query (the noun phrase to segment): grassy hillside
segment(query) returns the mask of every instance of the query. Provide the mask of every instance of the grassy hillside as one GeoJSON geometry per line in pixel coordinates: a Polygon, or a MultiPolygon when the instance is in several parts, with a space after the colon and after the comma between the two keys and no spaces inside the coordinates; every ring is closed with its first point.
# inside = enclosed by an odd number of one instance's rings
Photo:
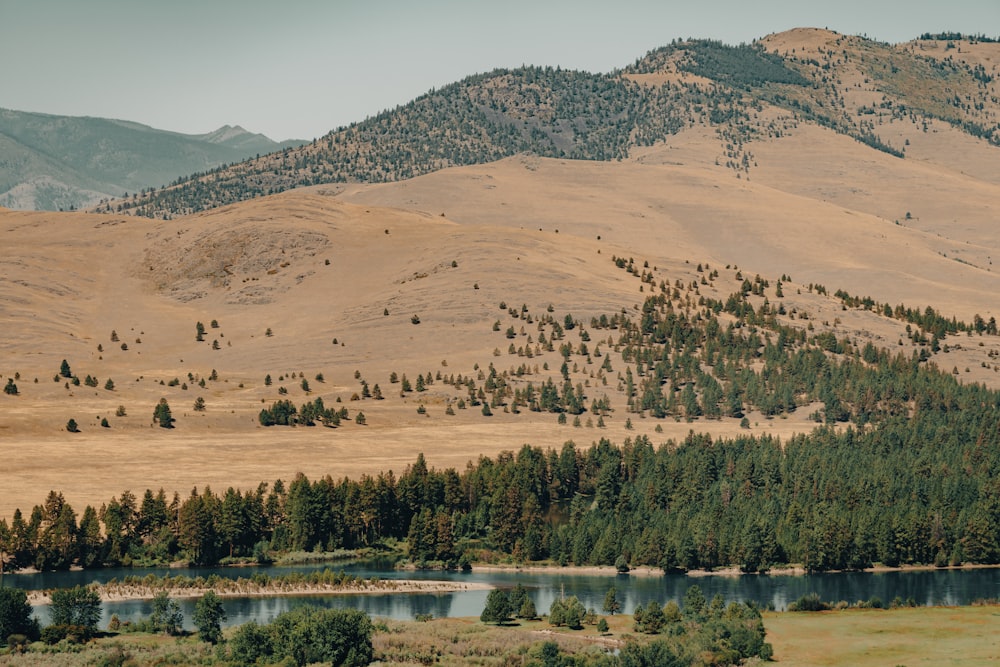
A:
{"type": "MultiPolygon", "coordinates": [[[[674,309],[701,311],[704,298],[724,303],[762,270],[720,259],[734,254],[752,238],[773,239],[770,266],[795,265],[761,274],[770,287],[749,297],[755,306],[783,304],[781,322],[812,334],[827,331],[857,346],[928,355],[967,382],[997,383],[994,356],[1000,353],[997,336],[941,331],[944,347],[933,353],[930,326],[835,298],[837,288],[894,306],[933,307],[951,319],[955,303],[987,305],[994,274],[939,256],[925,233],[897,225],[865,232],[872,223],[831,207],[828,220],[847,236],[893,234],[867,256],[856,253],[857,243],[810,245],[781,219],[767,221],[767,214],[793,202],[754,185],[724,191],[725,172],[700,176],[677,167],[589,163],[592,173],[563,172],[559,161],[513,162],[491,167],[453,170],[408,182],[349,193],[295,192],[169,221],[91,214],[1,213],[7,243],[0,254],[0,312],[6,325],[0,381],[16,383],[18,395],[4,395],[0,430],[11,479],[0,496],[0,512],[7,515],[55,488],[76,505],[99,504],[123,488],[143,489],[153,480],[171,490],[205,484],[253,488],[262,480],[304,472],[314,478],[404,469],[421,450],[433,465],[463,467],[469,458],[525,444],[559,448],[566,439],[683,438],[692,429],[728,437],[742,433],[739,417],[650,418],[645,408],[632,413],[624,378],[629,367],[637,384],[645,372],[606,341],[621,334],[594,330],[591,318],[638,312],[648,295],[677,290],[674,309]],[[492,364],[512,387],[562,380],[560,342],[548,349],[550,318],[563,326],[567,315],[584,325],[566,333],[573,346],[599,348],[615,370],[599,371],[604,358],[576,357],[567,370],[591,401],[607,398],[602,428],[595,413],[558,423],[557,414],[496,406],[489,418],[469,402],[468,388],[442,381],[454,375],[473,378],[480,387],[492,364]],[[263,428],[257,414],[280,399],[299,405],[318,399],[349,412],[339,428],[263,428]],[[724,244],[726,233],[702,226],[731,205],[748,212],[747,201],[759,201],[746,229],[724,244]],[[860,277],[892,269],[921,277],[900,282],[888,296],[866,290],[860,277]],[[847,284],[824,281],[821,291],[806,265],[823,255],[830,276],[839,268],[847,284]],[[157,428],[151,417],[160,398],[167,398],[177,422],[172,430],[157,428]],[[671,194],[644,201],[637,192],[666,181],[671,194]],[[402,375],[412,384],[423,375],[426,391],[402,391],[402,375]],[[454,214],[427,207],[425,197],[450,203],[454,214]],[[80,384],[58,374],[65,358],[80,384]],[[412,211],[388,199],[410,193],[412,211]],[[364,396],[364,386],[380,389],[384,400],[364,396]],[[685,214],[710,202],[702,218],[685,214]],[[70,417],[81,432],[65,432],[70,417]],[[193,409],[199,395],[207,409],[193,409]]],[[[795,409],[769,415],[748,405],[752,432],[786,437],[814,429],[812,398],[802,394],[795,409]]],[[[989,321],[990,309],[963,310],[958,318],[971,325],[976,312],[989,321]]]]}
{"type": "MultiPolygon", "coordinates": [[[[305,185],[335,182],[373,183],[402,180],[451,166],[481,164],[524,152],[542,156],[604,161],[625,159],[686,129],[698,127],[714,132],[725,148],[724,164],[736,176],[746,178],[758,164],[753,147],[759,142],[784,137],[801,127],[821,127],[851,137],[871,149],[903,159],[913,136],[937,130],[936,121],[963,137],[971,138],[979,153],[993,153],[1000,140],[995,75],[998,60],[981,54],[996,51],[998,44],[960,42],[958,53],[939,54],[950,42],[927,40],[894,46],[820,30],[796,30],[737,47],[701,40],[675,43],[652,52],[619,72],[599,74],[535,67],[496,71],[467,78],[362,122],[332,132],[308,146],[210,172],[122,206],[138,215],[161,217],[189,213],[305,185]]],[[[924,158],[949,165],[956,153],[946,150],[924,158]]]]}
{"type": "MultiPolygon", "coordinates": [[[[604,76],[530,68],[474,77],[298,150],[290,149],[157,192],[161,204],[198,193],[197,213],[173,214],[145,195],[110,214],[0,212],[0,317],[5,322],[0,373],[0,451],[10,476],[0,493],[0,517],[31,506],[55,488],[77,508],[158,484],[171,493],[198,487],[256,489],[261,482],[304,474],[325,489],[344,477],[404,471],[422,451],[430,466],[461,470],[492,497],[498,490],[465,468],[469,460],[531,445],[560,452],[568,440],[594,444],[575,480],[595,496],[609,442],[656,452],[665,468],[706,451],[699,479],[622,494],[622,510],[640,527],[655,527],[637,514],[655,508],[657,538],[632,534],[577,548],[575,535],[600,536],[619,508],[579,501],[572,527],[553,514],[546,554],[578,562],[603,561],[619,547],[657,564],[656,544],[710,565],[738,561],[748,538],[736,519],[758,516],[784,555],[820,569],[878,561],[996,561],[991,475],[994,455],[978,446],[995,441],[995,390],[1000,384],[995,225],[1000,199],[997,146],[963,129],[992,108],[978,102],[949,119],[943,110],[904,114],[869,102],[886,94],[859,65],[871,49],[901,58],[920,46],[891,47],[810,29],[768,37],[762,49],[682,42],[650,54],[625,72],[604,76]],[[772,475],[801,481],[770,494],[738,451],[750,441],[772,475]],[[884,491],[883,508],[852,509],[867,484],[884,491]],[[904,158],[865,140],[873,131],[904,158]],[[255,195],[315,181],[322,184],[268,196],[255,195]],[[697,512],[661,512],[674,501],[697,512]],[[840,81],[827,89],[810,76],[840,81]],[[815,464],[801,454],[819,446],[815,464]],[[162,429],[166,405],[175,421],[162,429]]],[[[955,86],[967,70],[978,87],[993,44],[963,44],[955,86]]],[[[485,508],[455,534],[507,551],[518,539],[492,540],[485,508]]],[[[323,528],[332,542],[362,539],[346,524],[323,528]]],[[[539,495],[572,504],[561,481],[539,495]]],[[[387,534],[403,538],[411,517],[406,514],[387,534]]],[[[431,500],[406,512],[440,510],[431,500]]]]}
{"type": "Polygon", "coordinates": [[[258,134],[227,126],[206,135],[186,135],[154,129],[137,123],[99,118],[57,116],[0,109],[0,137],[4,158],[0,163],[0,204],[9,208],[49,210],[68,210],[92,205],[101,200],[161,186],[183,175],[208,169],[276,150],[284,146],[258,134]]]}

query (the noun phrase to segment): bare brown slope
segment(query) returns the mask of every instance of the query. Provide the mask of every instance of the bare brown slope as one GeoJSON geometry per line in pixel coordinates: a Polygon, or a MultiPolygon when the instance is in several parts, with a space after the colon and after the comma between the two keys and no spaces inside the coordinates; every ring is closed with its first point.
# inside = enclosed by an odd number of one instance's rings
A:
{"type": "MultiPolygon", "coordinates": [[[[562,354],[541,349],[530,317],[578,318],[637,309],[651,288],[613,264],[613,255],[632,257],[659,282],[699,286],[699,295],[725,300],[743,281],[724,265],[737,260],[746,271],[792,272],[783,303],[799,317],[784,319],[793,326],[831,327],[839,335],[894,348],[904,340],[903,324],[858,311],[841,312],[839,301],[810,293],[802,276],[829,276],[828,287],[872,280],[873,267],[911,279],[899,287],[906,300],[922,305],[924,290],[980,301],[986,294],[960,282],[964,274],[938,275],[913,266],[937,262],[933,270],[974,271],[937,255],[928,235],[720,174],[671,166],[512,160],[487,167],[451,171],[401,185],[355,191],[348,202],[324,190],[293,192],[170,222],[80,214],[0,213],[0,306],[7,333],[0,342],[0,383],[18,374],[19,396],[0,395],[0,451],[5,473],[0,492],[0,517],[42,501],[49,489],[58,489],[79,510],[127,489],[252,486],[301,471],[312,477],[399,471],[423,451],[432,465],[461,467],[471,458],[529,444],[557,448],[570,438],[584,445],[603,436],[618,442],[642,433],[659,442],[696,430],[731,436],[743,432],[737,419],[692,423],[629,416],[617,374],[625,372],[622,358],[599,335],[587,344],[612,358],[614,371],[601,378],[599,358],[569,368],[573,381],[585,385],[588,401],[607,396],[613,408],[602,429],[588,413],[576,429],[548,413],[482,415],[477,407],[446,412],[466,391],[444,383],[437,373],[477,378],[493,364],[519,386],[561,378],[562,354]],[[350,412],[341,427],[260,427],[257,412],[282,398],[298,405],[317,399],[350,412]],[[178,422],[170,431],[152,424],[153,407],[166,397],[178,422]],[[402,394],[390,374],[432,378],[425,391],[402,394]],[[97,386],[75,385],[56,375],[64,358],[80,380],[93,376],[97,386]],[[694,266],[702,261],[723,272],[707,285],[694,266]],[[385,400],[355,397],[379,384],[385,400]],[[65,432],[68,418],[78,421],[81,433],[65,432]],[[206,327],[205,341],[195,341],[197,321],[206,327]],[[192,409],[199,395],[207,402],[204,413],[192,409]],[[374,206],[366,198],[397,205],[374,206]],[[368,425],[354,423],[362,411],[368,425]]],[[[941,362],[965,369],[963,380],[996,382],[991,336],[985,346],[950,351],[941,362]]],[[[779,420],[748,414],[754,432],[786,436],[812,429],[809,405],[779,420]]],[[[574,346],[583,342],[580,326],[568,336],[574,346]]]]}
{"type": "MultiPolygon", "coordinates": [[[[196,485],[255,487],[259,482],[296,474],[344,476],[403,469],[422,450],[432,465],[462,467],[470,458],[530,444],[557,447],[572,436],[583,441],[654,432],[652,422],[626,432],[623,413],[601,430],[557,425],[554,415],[512,415],[499,410],[488,420],[475,408],[444,412],[463,392],[439,381],[403,397],[389,375],[475,374],[493,363],[506,370],[525,363],[535,382],[558,375],[558,351],[530,359],[506,353],[511,341],[522,347],[535,330],[498,307],[502,301],[540,316],[551,303],[555,316],[589,317],[641,302],[638,280],[613,266],[614,246],[545,232],[489,226],[462,226],[441,217],[345,203],[326,196],[292,193],[170,222],[80,214],[0,213],[0,305],[5,326],[0,383],[18,374],[19,396],[0,395],[0,457],[4,462],[4,484],[0,486],[0,517],[41,502],[50,488],[62,491],[75,508],[101,503],[123,490],[157,487],[184,492],[196,485]],[[350,411],[341,428],[263,428],[256,422],[259,410],[284,397],[298,405],[317,398],[350,411]],[[161,398],[167,398],[178,423],[170,431],[152,425],[153,408],[161,398]],[[75,385],[56,375],[64,358],[77,378],[97,377],[97,386],[75,385]],[[362,391],[361,380],[380,385],[386,400],[351,400],[362,391]],[[492,326],[498,320],[520,327],[513,341],[492,326]],[[207,327],[204,342],[195,341],[198,321],[207,327]],[[68,418],[77,420],[81,433],[65,432],[68,418]],[[191,409],[198,395],[206,400],[204,413],[191,409]],[[361,410],[367,417],[366,427],[353,422],[361,410]]],[[[760,427],[785,434],[809,428],[805,414],[760,427]]],[[[678,262],[671,269],[678,279],[693,279],[693,268],[678,262]]],[[[691,425],[669,423],[664,436],[685,434],[691,425]]],[[[738,433],[736,421],[713,426],[718,432],[738,433]]],[[[587,393],[619,395],[613,383],[587,393]]]]}
{"type": "Polygon", "coordinates": [[[1000,188],[891,158],[870,157],[872,151],[832,133],[804,134],[818,144],[809,150],[814,156],[828,149],[830,158],[818,177],[810,176],[808,154],[782,170],[776,157],[766,178],[739,181],[724,171],[678,163],[670,145],[645,155],[642,162],[600,163],[518,158],[487,165],[439,172],[404,183],[347,187],[341,196],[350,201],[445,213],[457,222],[554,231],[587,239],[600,238],[641,253],[652,261],[699,256],[771,276],[789,275],[802,284],[813,282],[894,303],[928,305],[969,320],[975,314],[998,315],[993,295],[1000,285],[1000,277],[991,270],[991,258],[1000,255],[992,230],[1000,188]],[[900,205],[906,199],[937,213],[950,202],[952,219],[925,217],[898,225],[876,213],[900,205]],[[849,149],[841,159],[836,156],[844,141],[870,158],[857,163],[849,149]],[[877,203],[882,192],[888,193],[889,203],[877,203]],[[675,164],[651,164],[658,159],[675,164]],[[773,179],[774,187],[759,183],[773,179]],[[909,226],[921,223],[926,231],[909,226]]]}

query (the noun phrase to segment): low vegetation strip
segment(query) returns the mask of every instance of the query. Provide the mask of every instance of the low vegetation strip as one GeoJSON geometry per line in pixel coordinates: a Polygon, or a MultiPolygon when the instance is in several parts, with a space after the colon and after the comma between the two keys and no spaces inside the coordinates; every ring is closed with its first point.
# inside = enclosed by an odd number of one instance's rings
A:
{"type": "MultiPolygon", "coordinates": [[[[371,594],[424,592],[439,593],[492,588],[487,584],[429,580],[382,579],[378,577],[363,578],[326,568],[320,571],[273,576],[257,573],[248,578],[239,577],[235,579],[213,575],[207,577],[168,576],[160,577],[151,574],[143,577],[127,576],[120,580],[112,580],[104,584],[94,584],[89,587],[104,600],[153,599],[157,594],[165,592],[174,597],[200,597],[211,590],[221,597],[266,596],[278,595],[371,594]]],[[[51,591],[33,591],[28,598],[32,604],[46,604],[51,598],[51,591]]]]}

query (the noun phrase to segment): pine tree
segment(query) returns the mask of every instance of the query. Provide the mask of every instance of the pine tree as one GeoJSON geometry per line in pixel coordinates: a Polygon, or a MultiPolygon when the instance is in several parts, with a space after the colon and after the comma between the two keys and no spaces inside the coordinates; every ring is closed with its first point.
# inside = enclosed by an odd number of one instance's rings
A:
{"type": "Polygon", "coordinates": [[[606,593],[603,605],[603,612],[613,615],[621,610],[621,603],[617,600],[616,588],[612,586],[606,593]]]}
{"type": "Polygon", "coordinates": [[[495,623],[500,626],[511,617],[511,612],[510,601],[506,593],[499,589],[493,589],[488,596],[485,607],[479,619],[485,623],[495,623]]]}
{"type": "Polygon", "coordinates": [[[154,410],[153,421],[159,424],[160,427],[170,429],[168,428],[173,428],[174,417],[173,419],[170,408],[165,398],[161,398],[154,410]]]}

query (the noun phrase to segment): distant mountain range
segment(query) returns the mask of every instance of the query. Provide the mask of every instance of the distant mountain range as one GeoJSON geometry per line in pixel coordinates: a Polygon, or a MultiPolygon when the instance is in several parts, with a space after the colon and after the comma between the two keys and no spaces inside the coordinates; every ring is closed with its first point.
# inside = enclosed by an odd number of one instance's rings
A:
{"type": "Polygon", "coordinates": [[[162,186],[178,178],[301,144],[297,141],[276,142],[261,134],[254,134],[240,127],[227,125],[207,134],[191,135],[161,130],[133,122],[100,118],[61,116],[0,109],[0,206],[14,209],[67,210],[95,205],[103,200],[162,186]]]}

